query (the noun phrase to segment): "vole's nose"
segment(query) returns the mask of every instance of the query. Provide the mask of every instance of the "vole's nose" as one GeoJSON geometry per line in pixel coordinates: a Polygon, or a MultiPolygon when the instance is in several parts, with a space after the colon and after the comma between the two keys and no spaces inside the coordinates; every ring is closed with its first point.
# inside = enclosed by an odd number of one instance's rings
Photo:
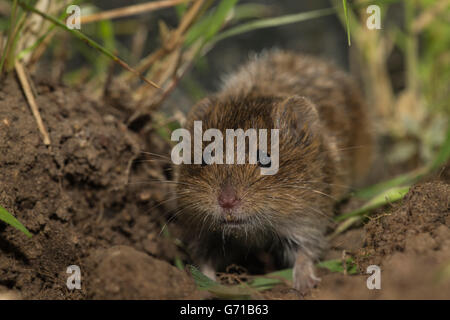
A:
{"type": "Polygon", "coordinates": [[[218,202],[221,207],[225,209],[232,209],[236,207],[239,203],[240,202],[237,196],[237,194],[234,188],[228,185],[224,187],[223,187],[218,197],[218,202]]]}

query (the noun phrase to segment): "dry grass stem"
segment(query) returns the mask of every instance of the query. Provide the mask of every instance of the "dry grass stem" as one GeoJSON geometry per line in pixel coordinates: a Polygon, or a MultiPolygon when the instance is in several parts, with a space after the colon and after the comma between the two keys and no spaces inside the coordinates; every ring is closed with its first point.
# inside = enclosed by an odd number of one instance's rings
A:
{"type": "Polygon", "coordinates": [[[15,69],[17,73],[20,82],[24,91],[25,96],[32,111],[34,117],[35,117],[38,127],[38,128],[42,135],[44,144],[48,146],[51,142],[47,131],[42,120],[41,116],[30,85],[23,66],[19,61],[15,61],[15,69]]]}
{"type": "Polygon", "coordinates": [[[81,18],[81,23],[90,23],[98,21],[123,17],[134,15],[157,10],[177,5],[181,3],[187,2],[192,0],[165,0],[161,1],[154,1],[141,4],[133,5],[121,8],[105,11],[86,16],[81,18]]]}

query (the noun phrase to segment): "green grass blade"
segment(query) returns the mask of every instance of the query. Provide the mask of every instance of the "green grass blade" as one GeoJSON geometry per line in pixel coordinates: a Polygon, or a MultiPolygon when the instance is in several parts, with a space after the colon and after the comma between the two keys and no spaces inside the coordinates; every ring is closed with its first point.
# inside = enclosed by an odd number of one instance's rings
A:
{"type": "Polygon", "coordinates": [[[362,220],[364,218],[361,216],[353,216],[346,219],[346,220],[342,222],[336,227],[334,231],[328,238],[331,239],[342,233],[348,229],[356,223],[362,220]]]}
{"type": "Polygon", "coordinates": [[[203,33],[206,28],[211,24],[213,19],[213,15],[209,14],[204,17],[190,28],[186,35],[184,42],[184,44],[186,47],[190,46],[195,42],[201,37],[203,36],[203,33]]]}
{"type": "MultiPolygon", "coordinates": [[[[102,20],[97,24],[96,28],[96,32],[99,39],[101,39],[102,46],[110,52],[116,52],[116,43],[114,31],[113,24],[110,20],[102,20]]],[[[106,76],[111,60],[107,57],[103,55],[97,55],[93,60],[94,68],[93,77],[97,83],[103,82],[97,80],[101,79],[106,76]]]]}
{"type": "Polygon", "coordinates": [[[16,20],[17,18],[17,10],[18,4],[17,0],[14,0],[12,6],[11,12],[11,16],[8,22],[8,36],[5,47],[1,49],[3,49],[3,50],[0,61],[0,76],[3,72],[3,69],[6,61],[9,55],[10,48],[13,41],[12,36],[14,32],[16,20]]]}
{"type": "Polygon", "coordinates": [[[186,36],[185,43],[186,46],[189,46],[198,40],[198,39],[203,38],[203,43],[207,42],[213,37],[217,34],[222,27],[224,22],[231,11],[235,6],[239,0],[222,0],[213,13],[203,18],[199,22],[192,26],[186,36]]]}
{"type": "Polygon", "coordinates": [[[188,6],[188,3],[186,2],[184,2],[179,4],[174,7],[175,9],[176,14],[179,20],[181,20],[181,19],[187,10],[188,6]]]}
{"type": "Polygon", "coordinates": [[[260,19],[246,23],[240,25],[229,29],[225,31],[220,33],[215,37],[210,41],[215,43],[224,39],[237,35],[256,30],[266,28],[281,26],[285,25],[304,21],[316,18],[334,14],[336,10],[333,8],[327,8],[323,9],[282,16],[271,18],[260,19]]]}
{"type": "Polygon", "coordinates": [[[367,212],[382,206],[402,199],[410,189],[409,185],[404,187],[395,187],[388,190],[378,195],[373,198],[360,208],[351,212],[340,215],[335,218],[336,221],[341,221],[351,217],[362,215],[367,212]]]}
{"type": "Polygon", "coordinates": [[[219,285],[219,284],[205,275],[199,270],[195,267],[189,264],[188,269],[197,285],[199,289],[210,289],[219,285]]]}
{"type": "MultiPolygon", "coordinates": [[[[251,3],[249,4],[236,5],[228,11],[232,10],[233,14],[231,18],[230,23],[235,23],[239,21],[244,19],[255,18],[260,18],[268,15],[270,11],[269,6],[261,4],[253,4],[251,3]]],[[[185,41],[185,46],[189,46],[199,39],[204,36],[205,30],[208,30],[210,25],[214,23],[217,18],[214,13],[210,13],[205,16],[198,22],[192,26],[186,36],[185,41]]],[[[225,20],[228,15],[228,12],[223,16],[225,20]]],[[[217,28],[216,33],[220,30],[217,28]]],[[[223,21],[221,24],[223,25],[223,21]]]]}
{"type": "Polygon", "coordinates": [[[17,21],[17,27],[16,25],[13,34],[11,46],[9,49],[9,54],[6,58],[6,62],[5,60],[7,70],[12,70],[14,67],[16,59],[16,49],[22,34],[22,31],[26,23],[27,19],[27,12],[26,12],[20,8],[20,10],[18,10],[17,21]]]}
{"type": "Polygon", "coordinates": [[[431,170],[436,170],[438,169],[446,163],[450,158],[450,126],[447,131],[446,139],[443,144],[440,150],[430,167],[431,170]]]}
{"type": "Polygon", "coordinates": [[[178,257],[175,257],[175,259],[174,263],[176,267],[180,270],[185,270],[185,266],[183,262],[180,257],[176,256],[178,257]]]}
{"type": "Polygon", "coordinates": [[[223,24],[229,13],[234,7],[237,4],[238,0],[222,0],[219,5],[214,15],[214,18],[212,22],[209,26],[207,30],[206,29],[205,41],[207,41],[217,34],[217,33],[221,28],[223,24]]]}
{"type": "Polygon", "coordinates": [[[47,30],[46,33],[37,39],[35,43],[34,43],[28,47],[19,52],[18,56],[17,57],[18,60],[21,60],[24,56],[33,51],[40,45],[51,32],[54,28],[56,26],[52,25],[52,27],[47,30]]]}
{"type": "Polygon", "coordinates": [[[1,206],[0,207],[0,220],[10,225],[24,233],[24,234],[30,238],[32,237],[31,233],[23,226],[21,222],[20,222],[11,214],[5,209],[1,206]]]}
{"type": "Polygon", "coordinates": [[[342,0],[343,7],[345,20],[346,24],[347,37],[348,41],[348,45],[351,46],[351,45],[350,26],[348,14],[348,9],[347,2],[346,0],[342,0]]]}
{"type": "Polygon", "coordinates": [[[189,265],[188,269],[197,285],[200,290],[207,290],[214,295],[219,298],[226,299],[249,299],[253,293],[252,290],[247,287],[239,285],[229,286],[222,285],[214,281],[199,271],[195,266],[189,265]]]}
{"type": "Polygon", "coordinates": [[[417,169],[405,174],[400,175],[390,180],[382,182],[366,188],[360,190],[355,193],[354,197],[367,200],[370,199],[386,190],[400,186],[405,185],[410,185],[419,180],[428,172],[428,168],[423,167],[418,169],[417,169]]]}
{"type": "Polygon", "coordinates": [[[265,17],[269,17],[272,10],[273,9],[271,5],[262,4],[254,3],[245,4],[237,5],[234,9],[232,18],[230,22],[234,23],[242,20],[249,19],[256,19],[265,17]]]}
{"type": "Polygon", "coordinates": [[[292,282],[292,269],[285,269],[278,271],[274,272],[261,276],[256,277],[249,282],[249,286],[259,291],[267,290],[272,288],[277,285],[285,283],[287,281],[292,282]]]}
{"type": "Polygon", "coordinates": [[[346,271],[347,274],[357,274],[358,272],[357,266],[352,258],[348,258],[345,263],[346,269],[347,270],[344,270],[344,264],[342,260],[340,259],[336,259],[319,262],[317,265],[317,267],[326,269],[332,272],[343,273],[346,271]]]}

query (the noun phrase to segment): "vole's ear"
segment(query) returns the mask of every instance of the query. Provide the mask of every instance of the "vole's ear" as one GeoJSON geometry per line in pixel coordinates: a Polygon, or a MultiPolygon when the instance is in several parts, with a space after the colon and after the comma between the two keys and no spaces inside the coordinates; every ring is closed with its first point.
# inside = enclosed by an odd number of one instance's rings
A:
{"type": "Polygon", "coordinates": [[[192,108],[188,114],[188,117],[193,119],[191,120],[196,120],[200,119],[205,112],[208,107],[211,106],[212,102],[213,99],[209,97],[205,97],[195,104],[192,108]]]}
{"type": "Polygon", "coordinates": [[[193,124],[193,121],[200,120],[202,120],[203,117],[209,108],[215,103],[216,99],[213,97],[206,97],[201,100],[194,105],[190,110],[187,115],[186,120],[186,126],[189,127],[193,124]]]}
{"type": "Polygon", "coordinates": [[[320,124],[318,112],[314,104],[307,98],[295,95],[285,99],[276,106],[273,111],[274,127],[283,130],[288,130],[288,134],[296,136],[300,135],[304,136],[305,134],[309,135],[319,131],[317,129],[320,124]]]}

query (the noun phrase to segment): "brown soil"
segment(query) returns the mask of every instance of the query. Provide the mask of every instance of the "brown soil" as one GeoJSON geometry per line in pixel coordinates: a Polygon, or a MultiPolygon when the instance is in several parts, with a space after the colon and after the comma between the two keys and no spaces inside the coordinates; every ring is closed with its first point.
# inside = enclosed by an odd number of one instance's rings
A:
{"type": "MultiPolygon", "coordinates": [[[[184,257],[171,238],[159,233],[165,221],[163,212],[168,211],[167,207],[153,208],[165,198],[169,189],[166,185],[148,182],[164,176],[161,166],[144,161],[140,150],[159,150],[154,146],[146,144],[147,140],[126,128],[120,119],[122,111],[106,104],[100,105],[86,99],[81,92],[43,84],[37,87],[37,103],[50,135],[51,149],[44,146],[33,117],[15,79],[10,77],[1,85],[0,98],[0,204],[17,217],[33,234],[31,240],[10,226],[0,223],[0,286],[15,290],[25,299],[70,299],[119,297],[103,288],[98,289],[87,281],[83,281],[82,290],[69,291],[66,287],[67,267],[72,264],[81,266],[82,279],[90,277],[83,272],[90,270],[97,257],[111,253],[109,248],[115,245],[129,246],[147,255],[173,263],[176,257],[184,257]]],[[[191,280],[168,263],[153,263],[150,257],[143,267],[134,271],[156,275],[177,273],[177,277],[186,277],[184,281],[171,282],[172,289],[163,291],[159,283],[142,289],[142,297],[181,298],[183,294],[190,294],[184,286],[191,280]]],[[[92,273],[100,273],[108,263],[121,263],[112,260],[101,263],[92,273]]],[[[125,287],[121,293],[121,297],[136,297],[125,287]]],[[[123,269],[129,266],[122,266],[116,270],[116,277],[125,277],[123,269]]],[[[147,141],[157,141],[157,137],[153,137],[147,141]]]]}
{"type": "Polygon", "coordinates": [[[353,230],[334,242],[334,250],[353,252],[362,276],[347,276],[340,274],[328,274],[324,276],[321,286],[312,294],[312,298],[328,299],[450,299],[450,185],[439,181],[435,181],[414,186],[400,204],[385,212],[381,212],[370,220],[362,229],[353,230]],[[367,278],[371,275],[366,275],[366,270],[369,265],[378,265],[381,269],[381,290],[368,290],[366,284],[367,278]]]}
{"type": "MultiPolygon", "coordinates": [[[[155,134],[145,134],[128,129],[123,120],[130,111],[120,95],[106,99],[100,104],[87,99],[81,91],[42,83],[36,87],[37,100],[42,117],[49,131],[52,143],[50,148],[44,147],[34,119],[15,79],[10,76],[0,87],[0,204],[19,219],[34,236],[29,240],[22,233],[0,222],[0,298],[49,299],[198,299],[206,296],[197,290],[187,273],[173,266],[176,259],[187,260],[187,256],[172,235],[161,231],[171,207],[164,202],[171,194],[170,184],[150,182],[154,180],[171,178],[164,169],[164,161],[146,161],[145,150],[160,154],[167,154],[164,142],[155,134]],[[68,290],[66,268],[72,264],[81,267],[82,290],[68,290]]],[[[362,228],[351,230],[334,241],[328,257],[341,256],[343,250],[355,258],[362,274],[370,264],[380,265],[382,272],[382,290],[368,290],[366,286],[367,275],[353,276],[321,271],[322,283],[306,298],[450,298],[450,217],[449,213],[450,189],[447,172],[430,182],[415,186],[401,203],[379,213],[362,228]]],[[[264,293],[265,298],[282,299],[299,298],[294,292],[285,286],[264,293]]],[[[171,225],[170,232],[177,234],[171,225]]]]}

